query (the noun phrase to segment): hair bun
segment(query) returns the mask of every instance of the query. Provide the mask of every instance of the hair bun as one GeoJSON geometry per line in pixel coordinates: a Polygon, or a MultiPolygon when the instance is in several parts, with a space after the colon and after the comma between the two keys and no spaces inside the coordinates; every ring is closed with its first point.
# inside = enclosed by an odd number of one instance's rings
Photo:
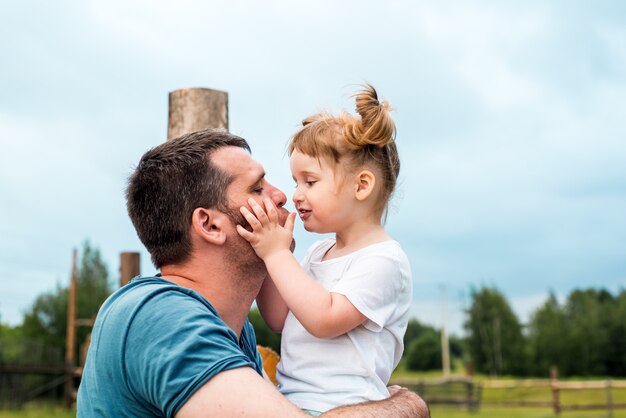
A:
{"type": "Polygon", "coordinates": [[[314,115],[308,117],[303,120],[302,121],[302,125],[303,127],[306,126],[311,123],[315,122],[317,120],[316,116],[318,115],[314,115]]]}
{"type": "Polygon", "coordinates": [[[378,147],[382,147],[395,140],[395,124],[390,115],[391,108],[389,102],[385,100],[380,102],[376,91],[373,86],[367,84],[358,92],[354,96],[356,99],[356,111],[360,116],[360,120],[350,117],[346,114],[344,136],[349,143],[354,146],[360,148],[370,145],[374,145],[378,147]]]}

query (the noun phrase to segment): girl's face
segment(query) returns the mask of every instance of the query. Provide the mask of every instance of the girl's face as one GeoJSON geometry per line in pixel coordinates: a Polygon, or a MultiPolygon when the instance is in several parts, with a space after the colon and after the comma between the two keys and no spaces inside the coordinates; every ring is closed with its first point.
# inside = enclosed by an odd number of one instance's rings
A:
{"type": "MultiPolygon", "coordinates": [[[[296,185],[293,201],[306,230],[310,232],[323,233],[337,232],[349,224],[356,200],[349,176],[345,177],[337,175],[323,157],[317,158],[306,155],[294,150],[291,155],[290,160],[291,171],[296,185]]],[[[341,170],[339,166],[336,171],[341,170]]]]}

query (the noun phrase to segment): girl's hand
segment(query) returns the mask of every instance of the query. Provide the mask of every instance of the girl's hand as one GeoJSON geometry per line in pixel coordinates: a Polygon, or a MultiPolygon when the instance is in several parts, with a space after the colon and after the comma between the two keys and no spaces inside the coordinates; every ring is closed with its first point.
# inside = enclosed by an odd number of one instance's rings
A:
{"type": "Polygon", "coordinates": [[[293,231],[296,213],[289,213],[284,226],[280,226],[278,213],[277,209],[271,199],[267,198],[262,201],[266,210],[253,199],[251,197],[248,202],[253,212],[244,206],[240,207],[240,211],[252,228],[252,232],[247,230],[242,225],[237,225],[237,230],[240,235],[250,243],[258,256],[264,260],[278,252],[285,250],[289,252],[293,239],[293,231]]]}

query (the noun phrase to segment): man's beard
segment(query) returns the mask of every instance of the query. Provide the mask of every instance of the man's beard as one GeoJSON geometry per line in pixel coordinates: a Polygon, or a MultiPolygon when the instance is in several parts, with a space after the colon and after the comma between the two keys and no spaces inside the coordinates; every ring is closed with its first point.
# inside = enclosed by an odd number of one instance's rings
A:
{"type": "MultiPolygon", "coordinates": [[[[229,246],[229,253],[226,262],[232,265],[239,273],[239,275],[242,279],[240,286],[245,287],[249,287],[257,292],[260,288],[260,286],[268,274],[263,260],[258,257],[250,243],[237,233],[233,238],[229,246]]],[[[248,222],[238,209],[228,207],[220,209],[230,220],[235,228],[238,224],[249,231],[253,231],[248,222]]],[[[293,253],[296,244],[293,238],[289,249],[293,253]]]]}
{"type": "MultiPolygon", "coordinates": [[[[260,284],[267,274],[264,262],[257,256],[249,242],[236,233],[230,241],[229,247],[229,254],[228,259],[224,261],[229,263],[240,272],[246,283],[250,285],[255,284],[260,284]]],[[[238,209],[228,207],[220,210],[226,214],[233,224],[235,229],[238,224],[250,231],[252,230],[248,222],[238,209]]]]}
{"type": "MultiPolygon", "coordinates": [[[[252,233],[252,229],[248,222],[238,209],[228,208],[222,208],[221,211],[227,215],[234,225],[240,225],[252,233]]],[[[292,241],[289,250],[293,253],[296,246],[296,241],[292,236],[292,241]]],[[[279,219],[279,222],[283,227],[285,222],[286,217],[284,220],[279,219]]],[[[285,209],[279,208],[280,211],[285,209]]],[[[249,243],[247,244],[251,247],[249,243]]],[[[244,239],[240,237],[242,240],[244,239]]]]}

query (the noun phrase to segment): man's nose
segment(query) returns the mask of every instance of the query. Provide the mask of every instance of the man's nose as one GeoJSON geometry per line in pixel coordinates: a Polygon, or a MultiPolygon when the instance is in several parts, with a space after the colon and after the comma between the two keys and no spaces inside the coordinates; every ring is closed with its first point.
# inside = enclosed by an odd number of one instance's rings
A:
{"type": "Polygon", "coordinates": [[[283,207],[286,203],[286,195],[279,189],[271,185],[268,185],[270,196],[270,197],[274,203],[278,208],[283,207]]]}

